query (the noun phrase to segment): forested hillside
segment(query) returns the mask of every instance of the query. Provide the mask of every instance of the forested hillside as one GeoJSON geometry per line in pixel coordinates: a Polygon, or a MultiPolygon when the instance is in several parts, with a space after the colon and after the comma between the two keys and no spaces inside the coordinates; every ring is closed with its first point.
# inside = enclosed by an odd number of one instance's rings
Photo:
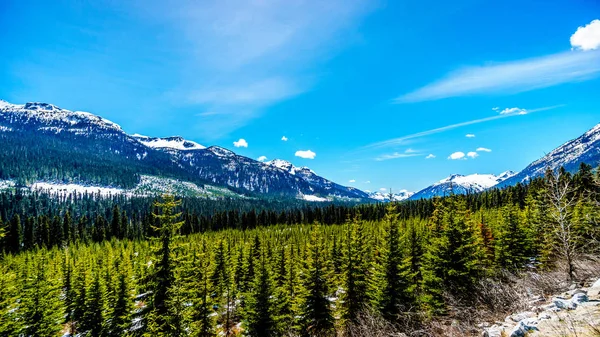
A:
{"type": "Polygon", "coordinates": [[[190,198],[178,200],[168,195],[154,203],[149,199],[75,197],[60,199],[34,194],[2,194],[0,200],[2,248],[0,267],[0,335],[51,336],[84,333],[90,336],[214,336],[219,335],[278,336],[299,335],[303,336],[364,335],[366,330],[388,336],[395,331],[433,333],[430,322],[448,317],[464,321],[471,319],[464,313],[492,306],[479,284],[485,280],[500,278],[505,271],[550,270],[566,262],[565,279],[578,279],[576,259],[598,252],[600,175],[584,164],[574,176],[562,171],[546,173],[546,178],[533,180],[530,184],[476,194],[397,203],[365,205],[331,205],[323,209],[291,204],[222,204],[190,198]]]}

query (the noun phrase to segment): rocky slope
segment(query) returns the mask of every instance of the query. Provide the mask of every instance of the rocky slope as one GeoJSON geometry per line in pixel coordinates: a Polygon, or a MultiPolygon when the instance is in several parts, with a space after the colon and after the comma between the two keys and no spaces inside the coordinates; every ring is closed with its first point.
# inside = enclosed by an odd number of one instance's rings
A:
{"type": "Polygon", "coordinates": [[[481,334],[485,337],[499,337],[503,336],[512,337],[538,336],[543,337],[582,336],[597,336],[600,331],[600,279],[589,283],[589,287],[578,287],[574,284],[569,291],[549,298],[542,296],[534,297],[529,299],[529,310],[509,315],[503,322],[485,323],[481,325],[486,326],[481,334]]]}
{"type": "Polygon", "coordinates": [[[520,182],[524,183],[532,178],[542,176],[547,168],[554,170],[563,167],[570,172],[576,172],[581,162],[589,164],[596,168],[600,163],[600,123],[581,136],[565,143],[552,151],[543,157],[533,162],[520,172],[512,177],[497,185],[498,187],[509,186],[520,182]]]}

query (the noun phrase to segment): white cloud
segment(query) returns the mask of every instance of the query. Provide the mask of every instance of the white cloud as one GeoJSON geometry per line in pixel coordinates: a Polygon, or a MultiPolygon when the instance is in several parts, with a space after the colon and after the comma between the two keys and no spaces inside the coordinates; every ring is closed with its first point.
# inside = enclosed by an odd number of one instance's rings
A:
{"type": "Polygon", "coordinates": [[[478,152],[492,152],[492,150],[488,148],[482,147],[480,147],[475,150],[478,152]]]}
{"type": "Polygon", "coordinates": [[[465,154],[466,153],[458,151],[460,152],[455,152],[451,154],[448,158],[449,159],[454,160],[463,159],[467,159],[465,158],[465,154]]]}
{"type": "Polygon", "coordinates": [[[419,152],[413,149],[409,148],[406,150],[405,149],[405,153],[409,154],[411,153],[415,153],[419,152]]]}
{"type": "Polygon", "coordinates": [[[288,141],[288,138],[286,136],[282,136],[281,140],[284,141],[288,141]]]}
{"type": "Polygon", "coordinates": [[[383,192],[387,191],[387,188],[381,188],[378,190],[383,191],[385,191],[383,192]]]}
{"type": "Polygon", "coordinates": [[[572,48],[583,51],[594,50],[600,48],[600,20],[597,19],[592,21],[587,25],[582,27],[578,27],[577,31],[571,36],[570,41],[572,48]]]}
{"type": "Polygon", "coordinates": [[[499,113],[502,115],[524,115],[528,113],[529,112],[525,109],[523,109],[516,107],[512,107],[514,108],[506,108],[500,111],[499,113]]]}
{"type": "Polygon", "coordinates": [[[298,150],[300,151],[296,151],[295,156],[306,159],[313,159],[316,157],[316,153],[310,150],[298,150]]]}
{"type": "Polygon", "coordinates": [[[433,154],[430,154],[426,156],[425,159],[432,159],[437,157],[433,154]]]}
{"type": "MultiPolygon", "coordinates": [[[[520,114],[504,114],[502,115],[496,115],[484,118],[453,124],[433,129],[412,134],[379,142],[364,146],[363,149],[376,148],[380,148],[400,145],[408,140],[422,137],[443,132],[457,128],[470,125],[482,123],[515,116],[520,116],[520,114]]],[[[565,105],[558,105],[556,106],[552,106],[529,110],[526,112],[529,114],[558,108],[565,105]]]]}
{"type": "Polygon", "coordinates": [[[365,181],[365,184],[370,184],[371,182],[372,181],[369,180],[365,181]]]}
{"type": "Polygon", "coordinates": [[[473,159],[479,156],[480,155],[476,152],[473,151],[469,152],[468,151],[467,156],[473,159]]]}
{"type": "Polygon", "coordinates": [[[248,146],[248,144],[246,140],[242,138],[241,137],[238,141],[234,141],[233,144],[236,147],[243,147],[247,148],[248,146]]]}
{"type": "Polygon", "coordinates": [[[402,158],[412,157],[416,156],[420,156],[420,154],[416,153],[405,153],[407,152],[402,153],[398,152],[393,152],[395,153],[381,155],[375,158],[376,161],[381,161],[393,159],[402,158]]]}
{"type": "Polygon", "coordinates": [[[414,91],[403,95],[395,99],[396,103],[414,102],[435,100],[453,97],[489,94],[510,94],[548,87],[564,83],[588,80],[600,76],[600,51],[586,52],[570,51],[533,58],[501,63],[491,63],[483,65],[463,68],[450,73],[438,80],[414,91]]]}
{"type": "Polygon", "coordinates": [[[350,181],[349,179],[349,183],[354,183],[357,181],[355,179],[351,179],[350,181]]]}
{"type": "Polygon", "coordinates": [[[257,160],[261,162],[263,162],[267,160],[267,157],[263,155],[263,156],[258,157],[257,160]]]}
{"type": "Polygon", "coordinates": [[[476,137],[475,134],[466,134],[465,137],[470,138],[475,138],[476,137]]]}

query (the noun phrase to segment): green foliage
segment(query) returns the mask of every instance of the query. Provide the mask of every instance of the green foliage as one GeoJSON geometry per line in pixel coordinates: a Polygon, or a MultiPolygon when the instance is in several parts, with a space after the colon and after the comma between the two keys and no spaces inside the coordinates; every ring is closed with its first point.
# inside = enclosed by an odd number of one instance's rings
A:
{"type": "Polygon", "coordinates": [[[306,267],[304,271],[305,275],[303,285],[302,310],[301,319],[302,333],[309,336],[330,336],[334,328],[334,319],[328,295],[330,290],[326,279],[328,264],[325,258],[326,256],[325,246],[318,226],[314,226],[310,235],[310,241],[307,245],[307,254],[306,267]]]}
{"type": "MultiPolygon", "coordinates": [[[[378,313],[393,324],[398,324],[418,310],[425,310],[433,315],[452,312],[447,300],[450,295],[454,304],[470,306],[469,296],[482,276],[493,277],[500,268],[517,271],[530,267],[528,261],[541,262],[548,268],[563,256],[556,250],[558,225],[548,192],[551,188],[548,178],[502,191],[494,190],[477,195],[457,196],[414,202],[368,205],[262,211],[202,213],[207,206],[217,208],[219,204],[168,197],[154,205],[140,199],[74,199],[66,203],[24,195],[19,198],[0,193],[0,221],[7,236],[18,220],[21,228],[3,239],[0,262],[0,335],[54,336],[64,332],[90,336],[150,335],[165,336],[211,336],[222,335],[281,336],[291,332],[311,336],[328,336],[347,332],[346,327],[364,310],[378,313]]],[[[571,185],[566,196],[575,201],[566,208],[566,222],[573,231],[568,243],[573,250],[593,250],[592,240],[600,228],[596,177],[590,182],[588,173],[556,178],[571,185]]]]}

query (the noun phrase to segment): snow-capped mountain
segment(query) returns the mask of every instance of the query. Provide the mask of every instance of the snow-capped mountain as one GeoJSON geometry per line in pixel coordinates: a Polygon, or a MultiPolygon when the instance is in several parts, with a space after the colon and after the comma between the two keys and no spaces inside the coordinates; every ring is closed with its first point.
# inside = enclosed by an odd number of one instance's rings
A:
{"type": "Polygon", "coordinates": [[[519,173],[499,184],[498,187],[510,186],[520,182],[524,183],[533,178],[543,176],[547,168],[554,170],[563,167],[570,172],[576,172],[581,162],[586,163],[596,167],[600,164],[600,124],[598,124],[578,138],[569,141],[560,146],[541,158],[532,163],[519,173]]]}
{"type": "MultiPolygon", "coordinates": [[[[394,201],[401,201],[409,199],[411,196],[415,194],[415,192],[410,192],[406,190],[401,190],[397,193],[393,193],[391,199],[394,201]]],[[[377,191],[375,192],[370,192],[369,195],[370,198],[379,201],[385,202],[389,202],[390,198],[389,193],[385,193],[377,191]]]]}
{"type": "Polygon", "coordinates": [[[454,174],[437,182],[430,186],[414,194],[409,198],[412,200],[425,199],[437,196],[444,196],[452,194],[459,194],[476,193],[481,192],[496,185],[501,182],[512,177],[515,173],[511,171],[507,171],[498,175],[488,174],[478,174],[466,175],[454,174]]]}
{"type": "Polygon", "coordinates": [[[79,182],[98,185],[108,183],[130,188],[138,184],[142,175],[173,178],[198,184],[226,187],[237,193],[269,197],[293,197],[308,200],[329,200],[334,198],[353,199],[368,199],[367,194],[355,188],[341,186],[321,177],[306,167],[296,167],[284,161],[264,163],[239,155],[227,149],[216,146],[206,147],[178,136],[161,138],[127,134],[117,124],[90,113],[66,110],[47,103],[28,103],[21,105],[0,101],[0,142],[7,145],[0,148],[0,167],[10,168],[0,171],[0,180],[15,179],[31,183],[36,181],[49,180],[65,183],[79,182]],[[9,162],[17,149],[22,150],[17,160],[9,162]],[[30,159],[20,161],[21,157],[30,159]]]}

